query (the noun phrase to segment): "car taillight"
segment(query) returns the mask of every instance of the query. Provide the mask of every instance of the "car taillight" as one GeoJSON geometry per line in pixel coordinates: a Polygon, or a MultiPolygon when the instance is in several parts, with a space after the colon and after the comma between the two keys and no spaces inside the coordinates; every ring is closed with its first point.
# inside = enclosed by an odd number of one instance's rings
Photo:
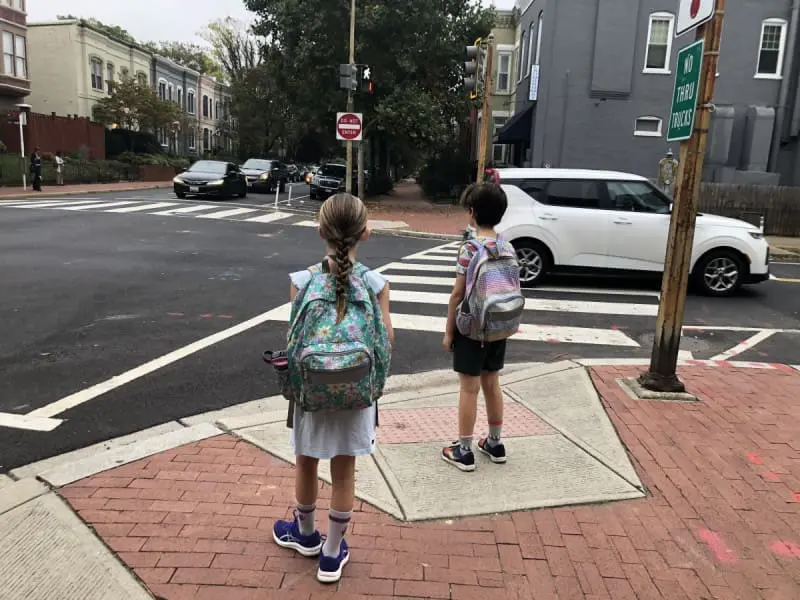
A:
{"type": "Polygon", "coordinates": [[[500,177],[498,172],[494,169],[485,169],[485,173],[484,182],[490,182],[496,184],[500,184],[500,177]]]}

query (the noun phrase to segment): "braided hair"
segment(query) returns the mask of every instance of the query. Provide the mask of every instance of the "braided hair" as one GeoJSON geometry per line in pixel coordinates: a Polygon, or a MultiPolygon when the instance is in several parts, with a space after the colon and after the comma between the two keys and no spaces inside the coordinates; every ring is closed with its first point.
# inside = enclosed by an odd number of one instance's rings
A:
{"type": "Polygon", "coordinates": [[[349,279],[353,268],[353,264],[349,256],[350,250],[356,246],[367,227],[367,210],[360,199],[348,193],[339,193],[326,200],[320,209],[319,218],[319,226],[321,235],[334,250],[334,254],[330,257],[335,264],[337,323],[344,318],[347,308],[347,292],[349,285],[349,279]]]}

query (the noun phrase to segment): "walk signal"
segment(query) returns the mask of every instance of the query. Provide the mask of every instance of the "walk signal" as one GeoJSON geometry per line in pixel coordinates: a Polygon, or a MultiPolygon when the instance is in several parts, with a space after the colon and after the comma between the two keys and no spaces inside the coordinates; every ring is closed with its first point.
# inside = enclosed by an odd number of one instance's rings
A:
{"type": "Polygon", "coordinates": [[[374,90],[374,85],[372,77],[372,71],[370,65],[360,65],[360,88],[362,92],[369,94],[373,94],[374,90]]]}

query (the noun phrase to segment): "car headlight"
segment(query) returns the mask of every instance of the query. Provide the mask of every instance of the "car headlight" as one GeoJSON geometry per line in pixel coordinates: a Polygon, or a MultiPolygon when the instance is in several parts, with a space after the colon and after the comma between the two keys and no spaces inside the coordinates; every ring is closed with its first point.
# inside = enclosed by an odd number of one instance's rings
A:
{"type": "Polygon", "coordinates": [[[259,178],[261,180],[267,180],[269,177],[269,173],[262,173],[259,178]]]}
{"type": "Polygon", "coordinates": [[[183,184],[184,182],[180,177],[176,176],[173,180],[174,183],[183,184]]]}
{"type": "Polygon", "coordinates": [[[217,186],[218,185],[222,185],[224,184],[224,180],[222,179],[218,179],[220,180],[210,181],[207,185],[217,186]]]}
{"type": "Polygon", "coordinates": [[[748,231],[749,235],[753,238],[758,240],[763,238],[764,237],[763,233],[759,232],[748,231]]]}

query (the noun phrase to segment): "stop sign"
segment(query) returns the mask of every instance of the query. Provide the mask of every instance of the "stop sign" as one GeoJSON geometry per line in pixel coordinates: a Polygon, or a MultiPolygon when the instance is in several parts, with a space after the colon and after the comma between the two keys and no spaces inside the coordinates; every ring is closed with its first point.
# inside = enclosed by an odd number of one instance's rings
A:
{"type": "Polygon", "coordinates": [[[337,139],[345,141],[361,141],[363,128],[362,123],[362,114],[358,113],[337,113],[336,130],[337,139]]]}

